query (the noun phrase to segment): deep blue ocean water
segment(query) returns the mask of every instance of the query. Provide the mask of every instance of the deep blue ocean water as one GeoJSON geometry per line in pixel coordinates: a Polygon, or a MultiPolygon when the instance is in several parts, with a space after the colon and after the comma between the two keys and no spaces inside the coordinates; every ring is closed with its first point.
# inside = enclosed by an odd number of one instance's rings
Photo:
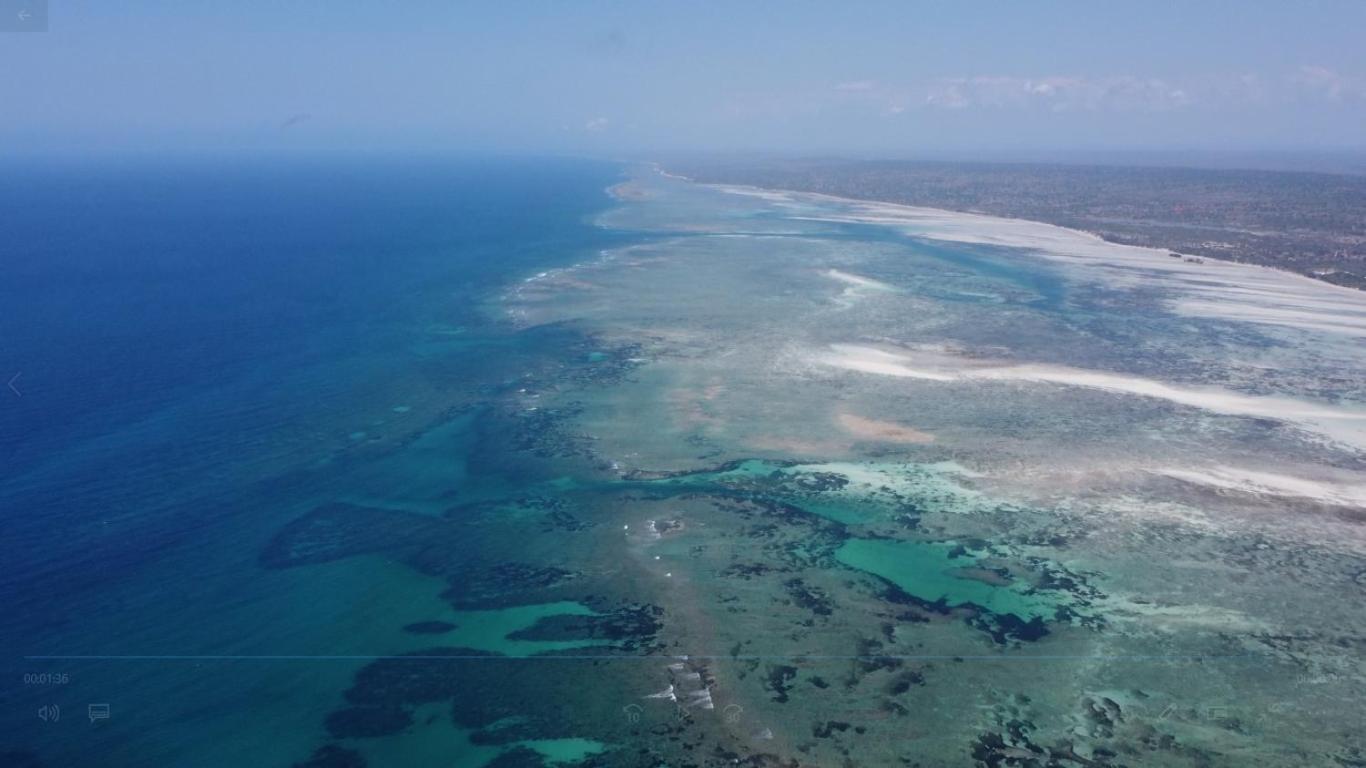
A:
{"type": "MultiPolygon", "coordinates": [[[[307,580],[261,582],[255,566],[260,536],[297,514],[294,504],[325,479],[338,454],[407,429],[396,422],[434,423],[498,377],[499,349],[559,342],[501,327],[489,305],[506,286],[542,269],[583,259],[620,238],[591,224],[619,167],[567,159],[321,158],[54,161],[7,165],[0,174],[0,373],[22,393],[0,390],[0,608],[5,675],[0,750],[20,750],[59,762],[129,764],[148,738],[198,740],[191,707],[245,706],[244,699],[165,701],[185,667],[131,668],[25,660],[46,654],[219,653],[225,648],[313,653],[327,650],[280,627],[279,612],[305,613],[330,599],[307,580]],[[88,698],[123,700],[115,728],[91,738],[84,708],[88,698]],[[24,684],[23,673],[68,673],[68,685],[24,684]],[[58,724],[39,721],[36,707],[61,703],[68,713],[58,724]],[[233,611],[195,611],[217,601],[233,611]],[[159,680],[140,696],[137,687],[150,676],[159,680]]],[[[341,462],[336,473],[355,473],[355,463],[341,462]]]]}

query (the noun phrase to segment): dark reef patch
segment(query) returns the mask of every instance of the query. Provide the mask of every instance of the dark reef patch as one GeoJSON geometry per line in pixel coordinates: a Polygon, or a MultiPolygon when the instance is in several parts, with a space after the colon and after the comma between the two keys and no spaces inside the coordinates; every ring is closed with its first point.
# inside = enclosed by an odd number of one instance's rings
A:
{"type": "Polygon", "coordinates": [[[496,521],[508,519],[508,513],[529,510],[542,513],[538,526],[540,531],[547,533],[561,531],[570,532],[587,530],[593,527],[594,523],[584,520],[577,515],[578,506],[568,498],[536,494],[507,499],[481,501],[456,505],[445,511],[442,516],[455,521],[475,520],[496,521]]]}
{"type": "Polygon", "coordinates": [[[527,409],[519,405],[508,405],[500,415],[499,421],[507,426],[512,450],[529,453],[539,458],[568,458],[573,457],[590,458],[595,455],[591,447],[592,440],[588,436],[571,432],[570,428],[585,408],[581,403],[571,402],[555,408],[539,408],[527,409]]]}
{"type": "Polygon", "coordinates": [[[516,562],[502,562],[481,567],[470,565],[449,576],[451,587],[442,594],[442,598],[457,608],[466,610],[504,607],[534,593],[565,585],[581,576],[577,572],[554,566],[539,566],[516,562]]]}
{"type": "Polygon", "coordinates": [[[789,694],[792,682],[797,676],[797,668],[792,666],[771,664],[767,669],[763,684],[764,689],[772,694],[772,700],[779,703],[786,703],[789,699],[789,694]]]}
{"type": "MultiPolygon", "coordinates": [[[[752,747],[697,727],[695,720],[677,718],[672,704],[642,700],[642,693],[668,679],[668,657],[660,657],[658,666],[613,663],[606,651],[601,659],[585,658],[581,649],[561,659],[551,652],[535,660],[512,658],[465,648],[444,647],[376,660],[358,671],[345,695],[347,704],[339,712],[365,711],[404,712],[409,718],[419,705],[438,703],[449,706],[452,725],[471,732],[471,742],[505,749],[496,766],[543,765],[540,755],[517,748],[525,740],[583,738],[625,746],[588,758],[579,765],[624,768],[641,765],[707,766],[716,765],[777,765],[769,758],[756,756],[752,747]],[[623,703],[638,702],[643,721],[634,722],[623,716],[623,703]],[[703,756],[723,753],[732,756],[723,762],[703,756]]],[[[331,723],[357,717],[334,713],[331,723]]],[[[355,733],[357,740],[382,732],[376,727],[371,734],[355,733]]]]}
{"type": "Polygon", "coordinates": [[[283,568],[327,562],[359,555],[383,552],[388,553],[411,554],[419,552],[433,542],[459,539],[452,523],[408,512],[342,503],[331,503],[319,506],[284,526],[270,541],[260,556],[260,562],[267,568],[283,568]]]}
{"type": "Polygon", "coordinates": [[[413,720],[409,712],[400,707],[392,706],[359,706],[337,710],[329,714],[325,723],[328,731],[334,738],[370,738],[394,734],[402,731],[412,724],[413,720]]]}
{"type": "Polygon", "coordinates": [[[515,632],[508,636],[512,640],[546,641],[595,640],[611,641],[620,650],[638,651],[646,649],[653,643],[656,634],[662,627],[661,619],[664,609],[651,605],[628,605],[597,615],[559,615],[544,617],[530,627],[515,632]]]}
{"type": "MultiPolygon", "coordinates": [[[[650,481],[683,479],[696,477],[701,479],[697,486],[699,488],[714,488],[715,484],[707,480],[708,475],[720,475],[734,471],[753,460],[749,459],[736,459],[711,467],[698,469],[676,470],[632,470],[622,475],[625,479],[633,481],[650,481]]],[[[795,461],[765,461],[766,464],[777,467],[788,467],[795,466],[799,463],[795,461]]]]}
{"type": "Polygon", "coordinates": [[[819,616],[830,616],[833,612],[833,601],[825,591],[819,588],[809,585],[800,578],[793,578],[783,583],[787,593],[793,602],[819,616]]]}
{"type": "Polygon", "coordinates": [[[1017,766],[1021,768],[1053,768],[1059,765],[1050,759],[1043,749],[1027,742],[1023,746],[1007,742],[1002,735],[995,733],[982,733],[971,747],[971,755],[977,765],[987,768],[1001,768],[1005,766],[1017,766]]]}
{"type": "Polygon", "coordinates": [[[842,721],[829,720],[824,723],[819,723],[813,724],[812,729],[813,736],[817,738],[827,739],[832,737],[836,733],[842,733],[849,730],[852,727],[850,723],[842,721]]]}
{"type": "MultiPolygon", "coordinates": [[[[920,621],[929,621],[933,615],[961,617],[966,624],[988,635],[996,644],[1005,646],[1013,643],[1037,641],[1050,633],[1047,622],[1041,617],[1036,616],[1026,620],[1013,613],[996,613],[986,608],[972,603],[950,606],[944,597],[934,601],[928,601],[911,594],[880,576],[870,575],[878,584],[881,595],[885,600],[910,607],[911,612],[900,615],[899,620],[920,621]]],[[[1056,620],[1069,620],[1072,615],[1066,607],[1060,609],[1056,620]]]]}
{"type": "MultiPolygon", "coordinates": [[[[367,762],[360,753],[335,745],[326,745],[317,749],[307,760],[294,764],[293,768],[366,768],[367,762]]],[[[3,765],[13,765],[7,762],[3,765]]]]}
{"type": "Polygon", "coordinates": [[[1012,613],[995,613],[973,605],[975,615],[966,621],[972,627],[986,633],[999,645],[1008,645],[1012,642],[1035,642],[1050,633],[1046,623],[1041,617],[1035,616],[1027,621],[1012,613]]]}
{"type": "Polygon", "coordinates": [[[428,620],[408,624],[403,627],[403,631],[413,634],[443,634],[458,628],[458,625],[443,621],[435,620],[428,620]]]}
{"type": "Polygon", "coordinates": [[[726,578],[736,578],[746,580],[772,572],[782,570],[762,562],[746,562],[742,563],[734,563],[719,571],[719,575],[726,578]]]}
{"type": "Polygon", "coordinates": [[[913,687],[924,687],[926,683],[924,675],[920,672],[915,670],[906,670],[897,674],[887,685],[886,693],[891,696],[898,696],[907,692],[913,687]]]}
{"type": "Polygon", "coordinates": [[[516,746],[502,753],[486,764],[483,768],[544,768],[547,764],[539,753],[529,748],[522,746],[516,746]]]}
{"type": "Polygon", "coordinates": [[[384,554],[423,574],[441,579],[450,584],[441,597],[457,609],[498,608],[513,604],[538,601],[545,592],[565,585],[581,576],[578,572],[555,566],[542,566],[512,561],[490,561],[488,557],[488,532],[472,522],[343,503],[324,504],[284,526],[271,540],[259,559],[266,568],[285,568],[332,561],[367,554],[384,554]]]}

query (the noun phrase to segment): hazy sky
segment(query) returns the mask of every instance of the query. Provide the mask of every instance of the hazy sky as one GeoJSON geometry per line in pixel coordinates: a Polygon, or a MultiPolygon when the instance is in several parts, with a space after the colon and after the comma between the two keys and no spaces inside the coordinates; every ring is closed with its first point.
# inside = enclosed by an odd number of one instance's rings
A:
{"type": "Polygon", "coordinates": [[[602,152],[687,149],[719,149],[875,153],[981,149],[1366,148],[1366,1],[1328,2],[897,2],[893,3],[663,2],[399,2],[199,0],[50,0],[50,32],[0,35],[0,153],[73,148],[233,148],[492,149],[602,152]]]}

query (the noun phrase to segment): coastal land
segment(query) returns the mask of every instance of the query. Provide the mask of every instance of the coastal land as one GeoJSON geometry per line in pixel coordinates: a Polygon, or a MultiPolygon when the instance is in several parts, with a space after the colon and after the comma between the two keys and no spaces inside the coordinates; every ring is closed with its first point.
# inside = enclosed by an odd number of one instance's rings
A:
{"type": "Polygon", "coordinates": [[[665,163],[670,170],[702,182],[742,184],[1034,220],[1095,233],[1110,242],[1167,249],[1187,257],[1220,259],[1273,267],[1360,289],[1366,289],[1366,174],[1342,173],[1068,164],[899,161],[887,160],[708,158],[677,158],[665,163]]]}

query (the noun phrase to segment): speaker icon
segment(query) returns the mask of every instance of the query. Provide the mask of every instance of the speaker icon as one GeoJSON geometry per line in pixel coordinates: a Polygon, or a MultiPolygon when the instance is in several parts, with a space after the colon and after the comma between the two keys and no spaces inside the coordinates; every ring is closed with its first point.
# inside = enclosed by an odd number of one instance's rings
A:
{"type": "Polygon", "coordinates": [[[60,707],[55,704],[50,705],[45,705],[38,708],[38,718],[44,722],[58,722],[60,718],[60,707]]]}

